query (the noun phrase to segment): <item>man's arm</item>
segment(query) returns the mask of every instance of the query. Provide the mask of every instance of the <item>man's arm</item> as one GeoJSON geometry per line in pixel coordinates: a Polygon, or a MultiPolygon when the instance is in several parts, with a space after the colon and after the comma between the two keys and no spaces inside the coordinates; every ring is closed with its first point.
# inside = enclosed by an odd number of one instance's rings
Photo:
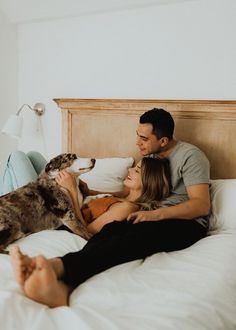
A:
{"type": "Polygon", "coordinates": [[[193,185],[186,188],[189,200],[186,201],[174,206],[160,208],[156,210],[150,211],[142,211],[134,212],[129,215],[128,220],[133,220],[134,224],[143,221],[150,221],[170,219],[191,219],[207,215],[210,209],[210,203],[209,184],[199,184],[197,185],[193,185]]]}

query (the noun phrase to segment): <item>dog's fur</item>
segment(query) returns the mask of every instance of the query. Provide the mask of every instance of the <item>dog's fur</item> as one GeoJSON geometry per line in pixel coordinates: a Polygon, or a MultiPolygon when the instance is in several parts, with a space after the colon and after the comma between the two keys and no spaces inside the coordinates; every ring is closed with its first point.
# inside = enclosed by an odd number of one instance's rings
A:
{"type": "MultiPolygon", "coordinates": [[[[77,177],[81,174],[87,172],[93,168],[95,161],[94,159],[77,158],[75,154],[69,153],[58,155],[54,158],[46,165],[45,169],[35,182],[32,182],[12,192],[0,197],[0,251],[4,250],[12,242],[29,234],[41,231],[47,229],[55,229],[63,225],[67,226],[71,231],[87,239],[91,237],[85,227],[79,222],[75,215],[72,201],[67,190],[58,185],[54,178],[59,171],[66,168],[70,172],[74,173],[77,177]]],[[[78,187],[78,197],[80,205],[82,205],[82,195],[78,187]]]]}

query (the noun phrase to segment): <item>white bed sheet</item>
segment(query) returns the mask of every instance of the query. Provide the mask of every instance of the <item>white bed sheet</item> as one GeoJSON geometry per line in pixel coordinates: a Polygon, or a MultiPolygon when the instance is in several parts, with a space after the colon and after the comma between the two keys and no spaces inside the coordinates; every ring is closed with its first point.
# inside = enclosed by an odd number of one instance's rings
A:
{"type": "MultiPolygon", "coordinates": [[[[73,330],[98,329],[105,330],[120,329],[124,330],[137,329],[144,330],[148,329],[213,330],[221,329],[226,330],[236,330],[236,230],[223,231],[202,240],[187,249],[176,252],[155,254],[143,260],[138,260],[114,267],[89,279],[72,293],[70,300],[70,307],[63,307],[52,309],[30,300],[23,295],[14,278],[8,255],[0,255],[0,315],[1,329],[38,330],[44,329],[73,330]]],[[[81,249],[85,242],[82,238],[64,231],[43,231],[20,240],[18,243],[24,252],[30,255],[43,254],[49,257],[53,257],[81,249]]]]}

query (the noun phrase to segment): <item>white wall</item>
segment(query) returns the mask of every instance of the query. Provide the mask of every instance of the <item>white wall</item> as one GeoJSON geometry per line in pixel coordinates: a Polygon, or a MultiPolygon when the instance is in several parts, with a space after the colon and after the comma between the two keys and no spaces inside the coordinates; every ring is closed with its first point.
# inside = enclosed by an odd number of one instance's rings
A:
{"type": "MultiPolygon", "coordinates": [[[[0,130],[1,130],[5,122],[10,114],[16,112],[17,104],[17,61],[17,27],[8,20],[0,10],[0,130]]],[[[12,150],[16,149],[17,143],[13,140],[6,136],[0,134],[1,147],[0,150],[0,172],[1,174],[4,167],[4,163],[9,152],[12,150]]]]}
{"type": "Polygon", "coordinates": [[[81,16],[76,18],[21,24],[18,29],[19,37],[19,104],[27,103],[33,104],[37,101],[43,102],[47,105],[46,114],[43,119],[43,127],[47,141],[47,152],[49,157],[60,152],[60,113],[52,99],[57,97],[90,98],[141,98],[164,99],[236,99],[236,72],[235,61],[236,55],[235,40],[236,22],[235,18],[236,6],[236,0],[198,0],[167,5],[151,6],[144,8],[93,15],[81,16]]]}

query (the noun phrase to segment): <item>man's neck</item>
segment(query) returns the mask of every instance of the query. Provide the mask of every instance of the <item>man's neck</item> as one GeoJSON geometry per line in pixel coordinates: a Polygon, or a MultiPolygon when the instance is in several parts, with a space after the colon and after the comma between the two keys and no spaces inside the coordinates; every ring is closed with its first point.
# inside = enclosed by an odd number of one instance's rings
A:
{"type": "Polygon", "coordinates": [[[172,141],[169,141],[167,145],[161,150],[160,151],[158,154],[158,156],[160,156],[162,158],[167,157],[171,154],[177,143],[178,142],[174,139],[170,140],[172,141]]]}

